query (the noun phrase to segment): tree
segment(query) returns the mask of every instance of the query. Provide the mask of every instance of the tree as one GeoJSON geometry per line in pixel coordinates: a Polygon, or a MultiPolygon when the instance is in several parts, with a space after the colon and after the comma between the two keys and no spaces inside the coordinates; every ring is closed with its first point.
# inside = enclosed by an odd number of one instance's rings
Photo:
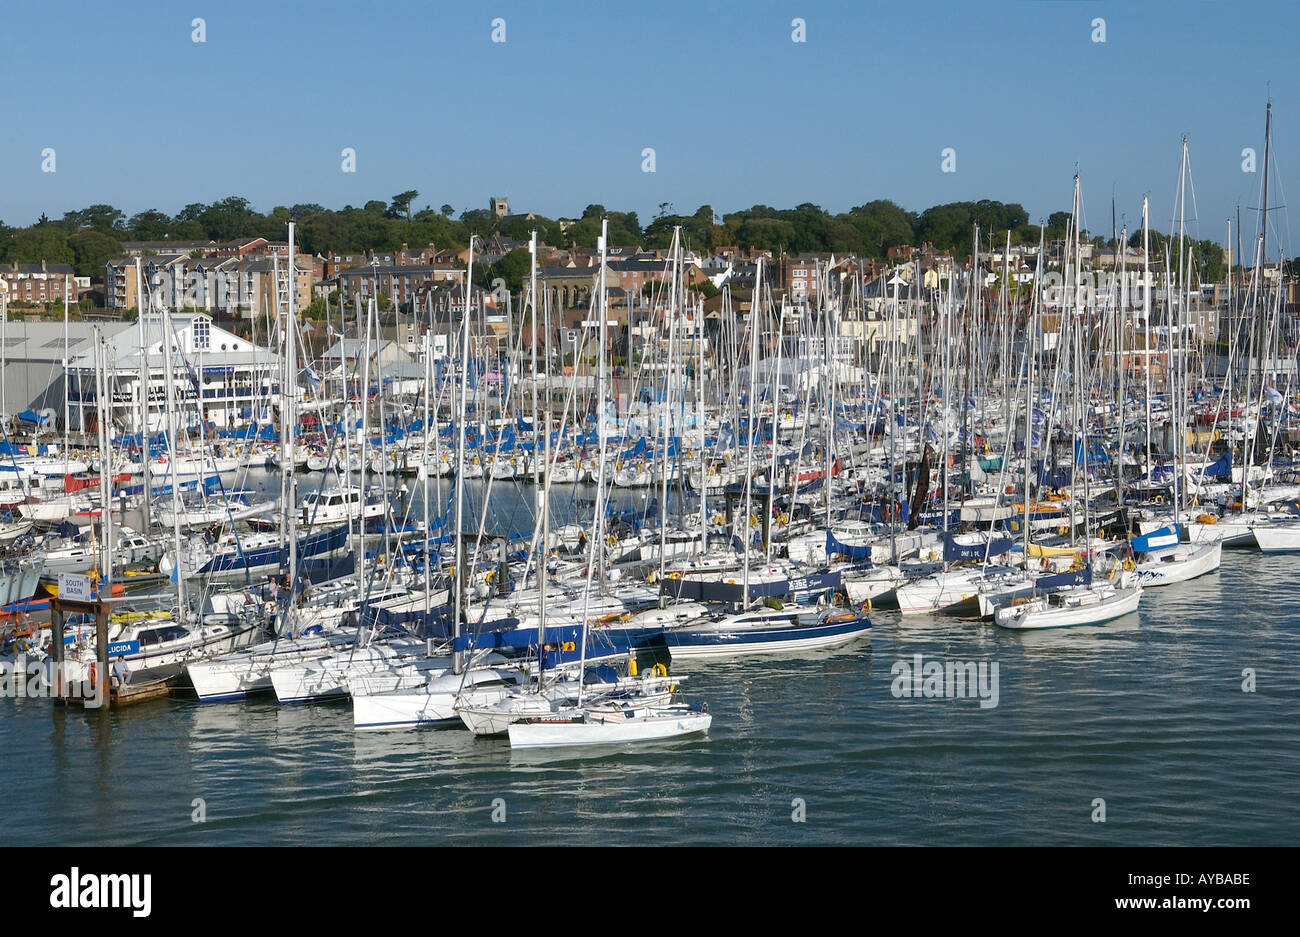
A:
{"type": "Polygon", "coordinates": [[[77,274],[98,280],[103,278],[106,264],[123,253],[120,243],[111,235],[92,229],[78,232],[68,239],[68,245],[71,249],[74,257],[74,264],[77,274]]]}
{"type": "Polygon", "coordinates": [[[440,213],[445,217],[450,218],[454,213],[454,207],[450,204],[444,203],[440,208],[440,213]]]}
{"type": "Polygon", "coordinates": [[[68,234],[66,229],[59,225],[47,223],[16,231],[13,237],[11,259],[19,263],[73,263],[75,258],[71,249],[68,245],[68,234]]]}
{"type": "Polygon", "coordinates": [[[164,213],[155,209],[149,209],[138,213],[130,218],[126,226],[132,240],[150,241],[162,240],[168,237],[169,231],[173,223],[172,219],[164,213]]]}
{"type": "Polygon", "coordinates": [[[417,190],[408,190],[393,196],[386,216],[392,218],[399,218],[404,215],[407,221],[411,221],[411,204],[419,194],[417,190]]]}
{"type": "Polygon", "coordinates": [[[502,279],[509,290],[516,293],[521,290],[524,279],[531,273],[531,260],[529,251],[525,248],[518,248],[511,251],[500,259],[487,270],[487,285],[490,289],[492,281],[498,278],[502,279]]]}
{"type": "Polygon", "coordinates": [[[236,196],[230,196],[206,207],[199,215],[197,219],[202,226],[208,238],[219,242],[257,235],[264,220],[263,216],[252,210],[247,199],[236,196]]]}
{"type": "Polygon", "coordinates": [[[123,228],[124,213],[110,205],[104,204],[94,204],[82,210],[66,212],[63,220],[75,227],[87,227],[106,233],[121,232],[123,228]]]}

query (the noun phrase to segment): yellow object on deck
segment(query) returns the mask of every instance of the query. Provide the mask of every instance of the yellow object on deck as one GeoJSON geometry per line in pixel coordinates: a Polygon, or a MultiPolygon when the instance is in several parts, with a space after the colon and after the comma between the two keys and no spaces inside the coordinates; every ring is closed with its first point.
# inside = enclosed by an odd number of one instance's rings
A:
{"type": "Polygon", "coordinates": [[[1044,557],[1065,556],[1077,553],[1075,549],[1067,547],[1060,548],[1054,547],[1048,547],[1031,543],[1028,547],[1028,555],[1035,557],[1044,557]]]}

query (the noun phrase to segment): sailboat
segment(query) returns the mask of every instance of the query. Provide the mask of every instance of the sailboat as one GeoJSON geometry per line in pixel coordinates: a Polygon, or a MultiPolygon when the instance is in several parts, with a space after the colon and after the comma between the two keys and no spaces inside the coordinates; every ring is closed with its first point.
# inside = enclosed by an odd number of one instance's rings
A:
{"type": "MultiPolygon", "coordinates": [[[[549,712],[526,716],[511,723],[507,729],[512,749],[575,746],[590,746],[652,741],[704,733],[711,727],[712,717],[704,706],[650,700],[642,696],[619,699],[608,697],[587,698],[585,692],[585,662],[590,635],[588,623],[584,618],[578,672],[584,677],[579,683],[577,700],[573,706],[562,706],[549,712]]],[[[608,222],[604,219],[599,244],[601,256],[600,289],[599,357],[597,391],[599,406],[599,458],[596,484],[595,531],[591,541],[594,554],[604,542],[605,468],[607,461],[608,430],[605,418],[608,297],[605,287],[607,266],[606,257],[608,222]]],[[[588,592],[592,586],[593,561],[588,568],[588,592]]]]}

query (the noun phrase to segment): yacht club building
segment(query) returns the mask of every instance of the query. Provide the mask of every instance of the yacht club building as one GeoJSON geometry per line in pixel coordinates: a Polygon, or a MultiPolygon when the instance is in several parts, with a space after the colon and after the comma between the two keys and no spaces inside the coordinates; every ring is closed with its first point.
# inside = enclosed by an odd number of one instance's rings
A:
{"type": "Polygon", "coordinates": [[[141,431],[141,324],[145,349],[142,361],[148,372],[148,432],[158,432],[166,426],[167,379],[165,339],[170,342],[173,393],[180,429],[198,428],[200,416],[217,429],[232,428],[254,421],[266,421],[279,404],[281,357],[213,324],[211,317],[200,314],[171,314],[169,334],[161,316],[146,315],[141,323],[113,323],[98,332],[102,349],[97,353],[93,339],[86,341],[71,358],[68,367],[70,428],[94,433],[97,429],[96,365],[100,362],[111,390],[111,417],[114,434],[141,431]]]}

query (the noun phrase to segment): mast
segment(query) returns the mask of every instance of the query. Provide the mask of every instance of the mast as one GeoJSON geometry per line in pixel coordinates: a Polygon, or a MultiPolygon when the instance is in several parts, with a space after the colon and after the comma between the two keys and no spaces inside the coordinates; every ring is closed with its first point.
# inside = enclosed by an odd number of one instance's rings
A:
{"type": "MultiPolygon", "coordinates": [[[[594,556],[588,563],[586,587],[584,591],[579,673],[584,673],[589,626],[588,612],[591,590],[591,579],[600,559],[600,576],[603,582],[604,533],[605,509],[603,496],[607,449],[607,437],[604,418],[607,321],[606,267],[608,219],[602,218],[602,229],[598,244],[601,258],[598,305],[600,318],[599,329],[597,413],[598,439],[598,459],[593,524],[592,552],[594,556]]],[[[584,681],[580,678],[577,706],[581,707],[583,701],[584,681]]]]}
{"type": "Polygon", "coordinates": [[[700,543],[699,552],[702,556],[706,552],[708,541],[707,512],[707,458],[706,449],[705,406],[704,345],[705,337],[703,299],[697,299],[695,334],[697,361],[697,368],[695,386],[695,417],[699,433],[700,457],[700,543]]]}
{"type": "MultiPolygon", "coordinates": [[[[458,439],[456,483],[455,538],[455,584],[456,606],[454,617],[454,638],[460,638],[462,623],[466,614],[465,587],[466,580],[462,541],[464,496],[465,498],[464,469],[466,438],[466,384],[468,379],[470,310],[471,301],[474,235],[470,235],[462,319],[458,439]]],[[[458,673],[462,670],[461,652],[453,652],[453,670],[458,673]]]]}
{"type": "MultiPolygon", "coordinates": [[[[142,503],[144,534],[150,531],[153,494],[151,483],[151,454],[149,421],[148,417],[151,377],[151,371],[144,325],[143,292],[143,284],[140,259],[137,255],[135,266],[137,282],[137,318],[140,364],[140,448],[141,454],[144,496],[142,503]]],[[[111,413],[111,406],[107,412],[111,413]]]]}
{"type": "MultiPolygon", "coordinates": [[[[288,286],[286,357],[286,382],[281,394],[287,387],[288,399],[284,422],[284,450],[287,455],[287,463],[283,468],[286,481],[287,500],[282,515],[288,518],[288,536],[287,543],[290,584],[289,594],[291,598],[296,595],[299,588],[297,578],[297,551],[295,462],[297,421],[296,402],[297,373],[295,336],[296,328],[296,281],[294,263],[294,244],[295,224],[291,220],[288,224],[288,286]]],[[[285,619],[292,620],[292,604],[285,619]]]]}
{"type": "MultiPolygon", "coordinates": [[[[602,479],[607,448],[607,431],[605,415],[607,392],[607,378],[606,367],[608,336],[607,260],[608,245],[607,241],[608,219],[603,217],[600,244],[599,301],[600,320],[599,325],[598,385],[596,397],[596,408],[600,462],[600,475],[602,479]]],[[[604,540],[602,535],[597,543],[598,588],[603,592],[605,584],[605,557],[604,540]]],[[[597,498],[599,512],[596,522],[596,531],[603,534],[605,518],[600,489],[598,485],[597,498]]],[[[585,632],[583,649],[585,654],[585,632]]]]}
{"type": "MultiPolygon", "coordinates": [[[[377,296],[371,296],[367,304],[367,313],[363,339],[358,315],[358,333],[355,342],[362,364],[362,378],[358,396],[361,410],[361,435],[359,443],[359,475],[357,489],[357,536],[358,550],[357,567],[359,600],[364,601],[367,592],[364,505],[366,494],[366,479],[369,456],[369,419],[368,392],[371,360],[370,347],[371,324],[377,313],[377,296]]],[[[349,518],[353,514],[350,481],[345,477],[342,488],[349,518]]],[[[352,433],[355,427],[349,426],[347,432],[352,433]]],[[[358,615],[359,624],[365,617],[358,615]]]]}
{"type": "Polygon", "coordinates": [[[1123,470],[1125,454],[1126,430],[1126,365],[1124,351],[1124,326],[1127,320],[1128,300],[1126,243],[1128,238],[1126,224],[1116,242],[1116,249],[1121,252],[1119,263],[1120,276],[1119,309],[1116,332],[1116,353],[1118,364],[1117,387],[1117,399],[1119,419],[1118,443],[1114,461],[1114,475],[1117,487],[1117,501],[1120,508],[1124,507],[1124,483],[1123,470]]]}
{"type": "Polygon", "coordinates": [[[659,530],[659,582],[662,583],[665,572],[669,464],[668,453],[671,438],[669,420],[672,383],[673,341],[677,320],[677,308],[680,295],[679,290],[685,286],[680,283],[680,226],[675,226],[674,231],[673,246],[672,281],[668,314],[672,317],[669,325],[667,365],[664,369],[664,397],[661,403],[660,418],[663,428],[663,451],[661,457],[661,486],[659,530]]]}
{"type": "Polygon", "coordinates": [[[742,599],[742,608],[748,608],[750,569],[749,555],[751,538],[750,521],[752,514],[752,485],[754,430],[754,397],[756,392],[758,315],[761,304],[762,290],[762,256],[757,261],[755,288],[751,303],[750,322],[750,341],[749,380],[746,459],[745,509],[742,524],[744,532],[743,542],[744,556],[742,599]]]}
{"type": "Polygon", "coordinates": [[[1150,334],[1151,290],[1149,263],[1150,238],[1148,209],[1148,198],[1144,195],[1142,207],[1143,241],[1143,314],[1145,343],[1144,369],[1145,387],[1145,469],[1148,486],[1151,481],[1151,441],[1152,435],[1151,412],[1151,357],[1150,334]]]}
{"type": "MultiPolygon", "coordinates": [[[[179,486],[179,466],[176,449],[176,425],[174,395],[173,367],[171,353],[174,330],[168,313],[165,307],[161,311],[161,341],[164,359],[165,389],[167,416],[166,434],[170,472],[172,501],[174,549],[179,564],[181,553],[181,512],[179,486]]],[[[176,578],[178,609],[178,617],[185,611],[184,576],[180,574],[178,565],[176,578]]],[[[201,487],[203,477],[203,463],[201,459],[199,473],[201,487]]]]}
{"type": "Polygon", "coordinates": [[[63,354],[64,386],[63,440],[64,464],[64,470],[65,478],[68,473],[70,424],[69,422],[70,412],[68,379],[69,339],[69,306],[70,278],[65,275],[64,288],[64,307],[63,354]]]}
{"type": "Polygon", "coordinates": [[[770,465],[768,475],[768,495],[765,506],[765,518],[764,527],[768,532],[765,538],[766,563],[770,565],[772,560],[771,526],[772,522],[772,509],[776,484],[780,406],[783,324],[785,307],[784,303],[777,315],[776,342],[776,373],[771,382],[772,392],[772,438],[770,465]]]}
{"type": "MultiPolygon", "coordinates": [[[[533,460],[537,510],[540,514],[541,530],[540,564],[538,570],[539,605],[538,648],[539,688],[542,682],[544,667],[542,649],[545,645],[546,593],[547,589],[549,538],[549,514],[548,495],[550,472],[550,453],[549,448],[550,426],[549,405],[546,410],[544,425],[539,424],[538,389],[538,377],[536,351],[537,305],[537,233],[535,229],[531,232],[529,244],[530,262],[529,302],[531,307],[533,388],[533,460]],[[544,437],[542,466],[537,465],[537,433],[540,425],[544,437]]],[[[549,366],[549,352],[545,357],[549,366]]],[[[549,379],[545,382],[549,389],[549,379]]]]}
{"type": "MultiPolygon", "coordinates": [[[[432,366],[432,331],[425,331],[423,336],[424,382],[423,409],[423,427],[424,431],[421,463],[422,467],[422,506],[424,537],[424,579],[425,607],[426,617],[430,610],[432,569],[430,561],[431,535],[429,509],[429,474],[431,470],[429,455],[429,442],[431,431],[430,401],[432,366]]],[[[436,443],[436,429],[432,431],[436,443]]]]}
{"type": "MultiPolygon", "coordinates": [[[[1271,131],[1271,100],[1267,102],[1266,111],[1265,142],[1262,188],[1260,245],[1260,254],[1263,270],[1267,265],[1267,256],[1266,252],[1267,234],[1268,188],[1270,157],[1271,131]]],[[[1261,306],[1261,324],[1262,322],[1262,312],[1263,306],[1261,306]]],[[[1261,278],[1261,287],[1265,284],[1261,278]]]]}

